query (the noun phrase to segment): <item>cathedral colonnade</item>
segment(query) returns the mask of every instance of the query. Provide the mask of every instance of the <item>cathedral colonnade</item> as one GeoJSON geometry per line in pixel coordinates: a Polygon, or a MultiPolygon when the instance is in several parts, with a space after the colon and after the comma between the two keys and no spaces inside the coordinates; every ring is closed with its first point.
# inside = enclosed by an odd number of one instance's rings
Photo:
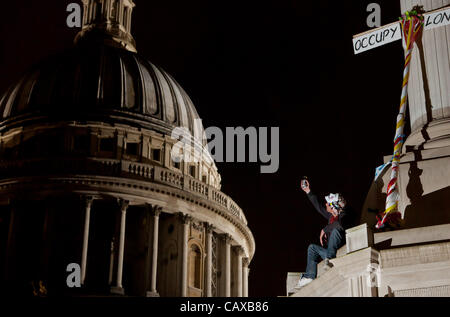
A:
{"type": "Polygon", "coordinates": [[[12,201],[0,211],[5,215],[9,213],[8,224],[3,224],[7,237],[4,249],[4,279],[16,285],[37,284],[41,281],[43,286],[52,290],[52,284],[59,294],[69,273],[55,275],[61,280],[55,281],[53,270],[63,271],[70,262],[79,264],[81,285],[79,289],[67,289],[63,293],[74,291],[87,295],[104,293],[153,297],[157,296],[208,297],[216,296],[227,297],[248,297],[248,270],[249,259],[245,255],[244,248],[235,242],[231,235],[220,230],[220,222],[200,221],[188,213],[167,211],[162,206],[155,204],[136,202],[131,199],[86,194],[61,197],[54,200],[50,197],[37,201],[29,200],[28,203],[12,201]],[[55,227],[62,225],[69,220],[78,224],[67,230],[77,234],[71,236],[64,232],[55,232],[55,227]],[[22,265],[18,265],[25,257],[34,255],[35,258],[28,269],[22,265]],[[33,222],[33,232],[25,232],[24,222],[33,222]],[[22,241],[33,240],[25,249],[22,241]],[[63,210],[61,204],[64,200],[69,206],[63,210]],[[58,215],[58,211],[65,211],[65,216],[58,215]],[[64,253],[60,259],[61,249],[66,249],[64,253]],[[22,279],[22,283],[17,283],[17,278],[22,279]],[[52,259],[52,254],[57,255],[56,259],[52,259]],[[20,274],[25,270],[29,275],[20,274]],[[33,213],[33,219],[27,219],[33,213]],[[50,275],[52,280],[46,280],[50,275]]]}

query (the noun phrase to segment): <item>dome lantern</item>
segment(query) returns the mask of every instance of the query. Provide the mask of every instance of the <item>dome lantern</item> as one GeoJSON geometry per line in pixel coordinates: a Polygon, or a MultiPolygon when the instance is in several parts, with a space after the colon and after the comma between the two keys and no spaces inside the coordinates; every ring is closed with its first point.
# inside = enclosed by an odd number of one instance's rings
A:
{"type": "Polygon", "coordinates": [[[123,48],[132,52],[136,52],[136,46],[135,41],[131,33],[131,26],[132,12],[135,5],[132,0],[83,0],[83,22],[82,29],[77,35],[75,39],[75,43],[81,42],[87,39],[91,41],[100,41],[108,45],[123,48]]]}

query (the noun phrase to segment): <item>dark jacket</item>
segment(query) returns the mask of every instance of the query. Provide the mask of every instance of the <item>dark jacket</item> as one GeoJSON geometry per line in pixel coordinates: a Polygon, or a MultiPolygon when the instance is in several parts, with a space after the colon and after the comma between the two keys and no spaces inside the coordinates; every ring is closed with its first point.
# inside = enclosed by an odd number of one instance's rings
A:
{"type": "Polygon", "coordinates": [[[324,231],[328,237],[334,228],[338,228],[342,230],[347,229],[352,226],[353,218],[353,213],[351,208],[347,206],[343,208],[343,209],[339,214],[337,219],[333,223],[329,223],[332,221],[332,216],[326,209],[324,203],[319,203],[317,196],[311,191],[307,195],[309,199],[317,211],[322,215],[328,220],[328,225],[323,228],[323,232],[324,231]]]}

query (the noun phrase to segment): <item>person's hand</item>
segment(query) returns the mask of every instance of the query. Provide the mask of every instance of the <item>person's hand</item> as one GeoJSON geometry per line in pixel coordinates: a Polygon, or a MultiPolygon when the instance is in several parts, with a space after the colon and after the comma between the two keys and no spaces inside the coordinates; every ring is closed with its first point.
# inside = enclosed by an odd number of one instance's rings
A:
{"type": "Polygon", "coordinates": [[[310,186],[309,181],[305,179],[301,181],[301,187],[304,192],[308,194],[309,194],[310,190],[310,186]]]}
{"type": "Polygon", "coordinates": [[[320,242],[323,247],[323,238],[325,234],[325,233],[322,228],[320,235],[320,242]]]}

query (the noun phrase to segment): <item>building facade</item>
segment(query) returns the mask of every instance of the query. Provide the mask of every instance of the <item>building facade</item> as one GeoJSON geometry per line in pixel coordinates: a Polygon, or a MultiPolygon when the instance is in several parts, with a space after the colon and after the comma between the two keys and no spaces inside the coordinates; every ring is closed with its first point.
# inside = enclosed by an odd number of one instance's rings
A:
{"type": "Polygon", "coordinates": [[[221,191],[221,177],[207,147],[200,118],[188,95],[171,76],[136,53],[136,45],[130,30],[134,4],[132,0],[83,0],[84,8],[82,29],[77,36],[73,48],[43,61],[35,66],[0,98],[0,267],[6,291],[19,294],[68,295],[193,296],[248,296],[248,268],[255,251],[255,242],[242,209],[228,196],[221,191]],[[72,263],[79,264],[82,288],[70,288],[67,283],[68,267],[72,263]],[[182,134],[187,138],[189,146],[180,147],[176,136],[182,134]]]}

